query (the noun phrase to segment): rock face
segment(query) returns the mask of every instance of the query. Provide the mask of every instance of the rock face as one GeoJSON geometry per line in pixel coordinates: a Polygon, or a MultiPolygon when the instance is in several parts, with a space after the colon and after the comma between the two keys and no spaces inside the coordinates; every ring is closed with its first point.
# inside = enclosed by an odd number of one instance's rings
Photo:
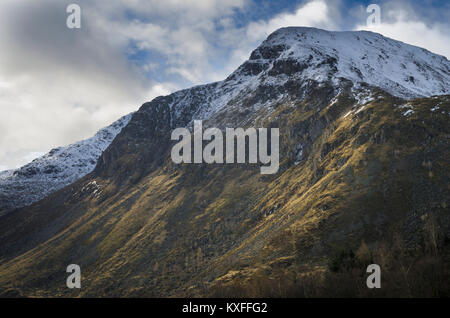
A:
{"type": "Polygon", "coordinates": [[[0,217],[0,286],[5,293],[22,295],[89,296],[208,296],[211,288],[219,284],[242,281],[260,272],[270,275],[281,267],[286,278],[302,270],[323,269],[334,251],[343,246],[358,247],[363,239],[371,248],[394,232],[401,236],[411,251],[418,250],[422,241],[422,220],[432,214],[439,222],[441,236],[450,237],[448,181],[450,97],[450,62],[443,57],[369,32],[330,32],[308,28],[287,28],[276,31],[251,54],[250,58],[224,81],[195,87],[157,98],[143,105],[101,155],[94,170],[82,178],[32,205],[0,217]],[[204,120],[204,127],[278,127],[280,131],[280,170],[276,175],[262,176],[258,165],[172,164],[170,132],[176,127],[190,127],[194,119],[204,120]],[[73,262],[83,269],[83,290],[77,291],[65,289],[65,267],[73,262]]]}
{"type": "Polygon", "coordinates": [[[52,149],[49,153],[18,169],[0,172],[0,215],[4,214],[16,208],[19,208],[31,204],[45,197],[51,193],[64,187],[79,179],[92,171],[95,167],[99,157],[121,130],[121,129],[127,125],[131,117],[131,113],[121,118],[109,126],[102,129],[94,136],[88,139],[63,147],[52,149]]]}

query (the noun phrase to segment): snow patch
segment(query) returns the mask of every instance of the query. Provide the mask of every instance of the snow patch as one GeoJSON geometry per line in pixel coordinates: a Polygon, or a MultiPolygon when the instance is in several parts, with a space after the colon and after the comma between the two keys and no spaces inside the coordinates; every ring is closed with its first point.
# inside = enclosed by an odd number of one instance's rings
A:
{"type": "Polygon", "coordinates": [[[403,116],[408,117],[414,113],[414,110],[412,109],[408,109],[407,111],[403,113],[403,116]]]}

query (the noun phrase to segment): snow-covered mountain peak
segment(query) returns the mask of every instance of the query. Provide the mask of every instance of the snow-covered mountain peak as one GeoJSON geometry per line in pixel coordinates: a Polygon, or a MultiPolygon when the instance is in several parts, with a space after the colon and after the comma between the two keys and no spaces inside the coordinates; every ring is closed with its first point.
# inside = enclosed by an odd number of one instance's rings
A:
{"type": "Polygon", "coordinates": [[[393,40],[376,33],[365,31],[333,32],[307,27],[289,27],[276,30],[252,52],[249,59],[223,81],[195,87],[177,92],[171,95],[174,99],[171,106],[176,118],[183,117],[192,104],[198,105],[197,110],[190,118],[207,119],[232,108],[238,111],[254,111],[276,101],[280,101],[289,96],[295,99],[304,97],[315,87],[331,85],[336,96],[347,83],[352,82],[355,89],[371,86],[380,88],[395,96],[407,99],[426,96],[450,94],[450,62],[444,57],[430,52],[424,49],[393,40]]]}
{"type": "Polygon", "coordinates": [[[356,83],[364,83],[381,88],[396,96],[407,98],[423,96],[450,94],[450,62],[447,58],[430,52],[424,49],[385,37],[379,34],[367,31],[332,32],[313,28],[299,27],[289,27],[280,29],[274,32],[252,53],[249,61],[252,65],[253,70],[261,69],[267,71],[269,75],[278,75],[281,69],[290,69],[292,75],[321,82],[326,80],[344,78],[356,83]]]}

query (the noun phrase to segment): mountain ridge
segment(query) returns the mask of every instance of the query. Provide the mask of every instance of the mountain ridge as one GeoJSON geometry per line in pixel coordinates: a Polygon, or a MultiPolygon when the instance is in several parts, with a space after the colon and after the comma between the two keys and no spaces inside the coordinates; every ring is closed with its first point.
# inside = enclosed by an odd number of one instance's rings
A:
{"type": "MultiPolygon", "coordinates": [[[[173,108],[174,118],[180,118],[180,122],[171,122],[171,125],[183,126],[188,125],[181,118],[207,119],[221,111],[229,103],[239,99],[244,100],[247,93],[258,87],[270,87],[275,77],[278,88],[281,81],[290,82],[294,76],[295,81],[307,81],[312,79],[320,83],[333,82],[333,89],[339,88],[341,80],[349,80],[353,82],[355,89],[364,90],[360,84],[379,87],[398,97],[406,98],[450,94],[450,88],[445,83],[450,81],[450,63],[445,57],[434,54],[426,50],[384,37],[379,34],[368,31],[353,31],[335,32],[306,27],[288,27],[276,30],[252,52],[249,59],[223,81],[201,85],[175,92],[169,95],[173,100],[168,108],[173,108]],[[385,69],[392,65],[384,61],[400,50],[407,53],[409,63],[403,64],[402,70],[395,68],[394,73],[398,73],[395,80],[389,79],[393,72],[388,72],[384,77],[385,69]],[[350,53],[343,46],[354,47],[362,43],[366,46],[357,53],[353,48],[350,53]],[[200,104],[195,111],[182,105],[192,103],[189,98],[200,104]],[[375,54],[381,68],[374,75],[373,68],[375,54]],[[363,65],[358,65],[356,55],[367,61],[363,65]],[[442,64],[437,73],[430,72],[429,69],[436,69],[436,63],[442,64]],[[425,56],[435,63],[431,65],[423,62],[425,56]],[[383,43],[383,48],[376,47],[373,43],[383,43]],[[365,81],[377,75],[377,81],[370,80],[365,81]],[[283,74],[285,69],[289,69],[289,74],[283,74]],[[377,53],[370,54],[371,49],[377,53]],[[369,68],[362,67],[369,64],[369,68]],[[284,78],[278,75],[286,75],[284,78]]],[[[59,179],[58,185],[46,182],[44,177],[32,180],[32,183],[43,182],[42,187],[27,186],[16,179],[16,173],[25,176],[27,169],[40,170],[31,163],[14,171],[0,173],[0,201],[4,203],[0,204],[0,213],[35,202],[54,191],[79,179],[94,169],[101,154],[113,139],[112,137],[90,158],[93,163],[85,165],[86,169],[71,172],[64,168],[68,176],[62,177],[52,173],[52,179],[59,179]],[[11,199],[11,195],[19,195],[20,199],[11,199]],[[22,190],[15,189],[13,184],[17,184],[22,190]],[[24,192],[33,193],[25,196],[24,192]]],[[[284,88],[270,91],[272,97],[269,101],[282,98],[282,94],[292,94],[291,90],[284,88]]],[[[127,118],[123,126],[127,125],[132,116],[128,115],[117,121],[127,118]]],[[[253,112],[256,105],[253,100],[253,112]]],[[[87,151],[82,149],[80,153],[87,151]]]]}
{"type": "MultiPolygon", "coordinates": [[[[439,227],[439,248],[450,235],[448,183],[450,97],[446,95],[405,99],[403,88],[398,92],[402,98],[373,85],[339,76],[340,65],[331,54],[317,54],[317,59],[306,65],[290,63],[288,47],[267,48],[263,45],[226,80],[177,92],[143,104],[100,157],[97,165],[91,173],[33,205],[0,217],[0,285],[6,295],[59,296],[208,296],[231,287],[234,295],[261,297],[267,289],[256,282],[268,282],[267,290],[279,290],[278,296],[289,294],[288,285],[271,288],[270,281],[299,282],[304,275],[317,274],[316,285],[331,268],[345,268],[348,248],[355,252],[363,243],[378,263],[379,247],[391,245],[390,237],[401,236],[403,252],[418,253],[429,248],[424,220],[435,219],[439,227]],[[203,119],[206,127],[276,127],[280,129],[280,169],[277,175],[261,176],[257,166],[245,164],[241,165],[173,164],[170,158],[170,132],[177,127],[188,127],[193,119],[203,119]],[[83,275],[83,290],[68,290],[65,286],[65,267],[72,263],[81,265],[83,275]],[[313,79],[306,77],[319,71],[321,76],[313,79]]],[[[397,275],[393,275],[394,285],[379,292],[398,294],[397,275]]],[[[443,286],[442,293],[448,292],[449,286],[443,286]]],[[[449,84],[448,77],[444,77],[444,84],[449,84]]],[[[412,288],[420,292],[428,289],[412,288]]]]}
{"type": "Polygon", "coordinates": [[[93,137],[62,147],[54,148],[48,153],[17,169],[9,170],[0,172],[0,215],[7,213],[16,208],[20,208],[38,201],[51,193],[64,187],[83,177],[94,169],[98,158],[124,126],[128,124],[132,113],[122,117],[110,125],[99,130],[93,137]]]}

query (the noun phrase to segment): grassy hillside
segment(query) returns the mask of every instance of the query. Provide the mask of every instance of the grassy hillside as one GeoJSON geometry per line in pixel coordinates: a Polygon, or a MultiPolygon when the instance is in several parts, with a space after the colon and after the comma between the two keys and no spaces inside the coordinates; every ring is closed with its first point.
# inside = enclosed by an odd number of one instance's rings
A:
{"type": "MultiPolygon", "coordinates": [[[[407,103],[377,90],[375,99],[364,106],[357,105],[347,90],[336,100],[323,107],[309,101],[279,104],[271,114],[255,113],[254,120],[263,127],[280,127],[280,172],[275,175],[261,175],[258,165],[210,165],[200,164],[174,165],[170,160],[167,130],[150,129],[141,139],[132,139],[130,134],[121,136],[103,157],[106,163],[113,162],[38,203],[0,218],[0,294],[14,296],[240,296],[409,296],[413,295],[434,296],[449,295],[450,283],[448,270],[450,226],[449,203],[449,136],[450,96],[417,99],[407,103]],[[372,262],[377,262],[391,279],[379,293],[369,293],[365,287],[365,267],[372,262]],[[82,271],[82,289],[70,290],[65,285],[67,264],[80,264],[82,271]],[[431,278],[421,280],[406,276],[431,278]]],[[[165,125],[153,117],[154,127],[165,125]]]]}

